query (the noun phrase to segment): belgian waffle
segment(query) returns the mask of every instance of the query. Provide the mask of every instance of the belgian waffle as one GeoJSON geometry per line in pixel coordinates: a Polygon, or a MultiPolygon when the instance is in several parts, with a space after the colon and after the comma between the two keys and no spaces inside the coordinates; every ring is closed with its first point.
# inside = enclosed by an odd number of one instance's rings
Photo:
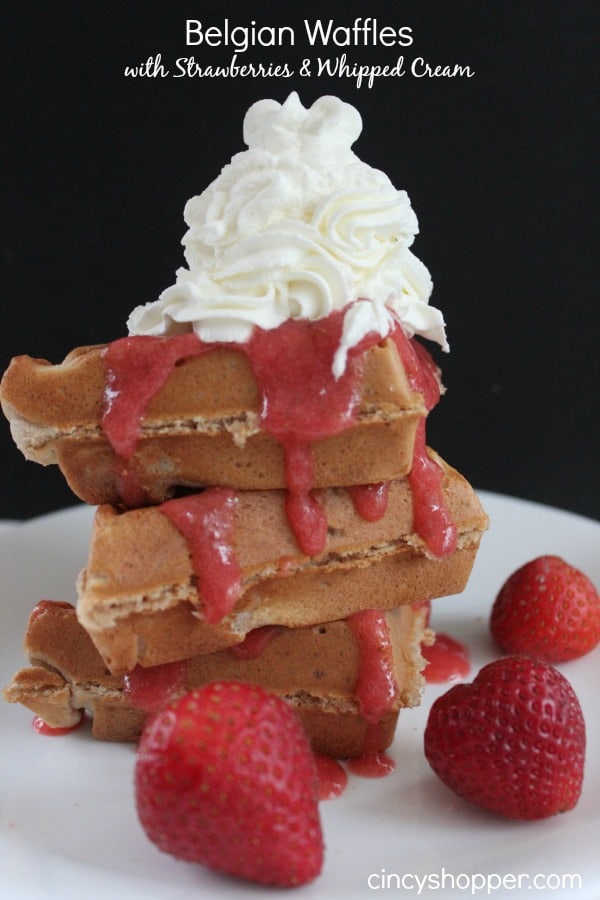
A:
{"type": "MultiPolygon", "coordinates": [[[[347,621],[339,620],[325,624],[297,629],[278,628],[259,654],[244,658],[230,649],[186,659],[181,693],[217,679],[255,682],[286,699],[298,713],[316,752],[340,758],[360,756],[364,752],[368,722],[355,694],[361,663],[361,650],[355,634],[347,621]]],[[[21,703],[54,728],[71,727],[79,721],[83,709],[92,715],[92,731],[96,738],[109,741],[136,741],[148,714],[134,704],[124,687],[124,678],[110,673],[70,604],[42,601],[32,612],[25,635],[25,651],[32,665],[17,672],[3,693],[8,701],[21,703]]],[[[423,684],[420,642],[429,634],[424,628],[425,612],[422,608],[407,606],[385,613],[385,624],[390,640],[394,698],[377,729],[377,743],[370,750],[381,751],[391,744],[400,709],[419,704],[423,684]]]]}
{"type": "Polygon", "coordinates": [[[96,513],[88,560],[78,582],[78,616],[113,673],[130,670],[138,663],[149,666],[213,651],[241,642],[249,631],[264,625],[277,624],[295,628],[343,618],[362,609],[387,608],[461,592],[466,585],[487,519],[471,486],[458,472],[436,457],[443,469],[443,496],[459,532],[456,550],[440,558],[432,557],[422,539],[413,531],[411,490],[406,478],[391,483],[386,514],[377,522],[367,522],[357,513],[346,489],[331,489],[320,492],[328,523],[328,535],[324,552],[313,558],[300,553],[284,512],[284,491],[240,492],[231,545],[241,570],[241,593],[233,609],[219,621],[206,623],[202,594],[186,540],[158,506],[121,512],[110,506],[101,506],[96,513]]]}
{"type": "MultiPolygon", "coordinates": [[[[220,484],[241,490],[286,488],[284,451],[279,443],[260,426],[260,389],[245,353],[217,346],[213,351],[181,361],[150,402],[140,425],[137,448],[129,462],[148,504],[160,503],[173,493],[173,487],[197,488],[220,484]]],[[[118,457],[102,429],[107,376],[104,345],[75,349],[58,365],[26,356],[14,357],[0,384],[0,400],[16,444],[28,459],[45,465],[58,464],[75,494],[88,504],[117,503],[120,499],[118,457]]],[[[311,442],[315,488],[378,482],[404,476],[411,468],[416,425],[427,414],[421,394],[411,389],[394,340],[387,339],[368,350],[364,356],[360,395],[355,422],[342,433],[311,442]]]]}

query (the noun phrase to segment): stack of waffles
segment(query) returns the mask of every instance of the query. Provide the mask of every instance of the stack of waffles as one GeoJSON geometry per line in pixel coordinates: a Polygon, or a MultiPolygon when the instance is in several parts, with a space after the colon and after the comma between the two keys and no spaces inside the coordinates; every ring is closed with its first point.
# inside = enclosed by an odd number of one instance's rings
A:
{"type": "Polygon", "coordinates": [[[318,359],[338,323],[335,315],[317,323],[287,323],[268,335],[281,363],[261,379],[260,350],[204,344],[195,335],[167,338],[128,337],[107,346],[78,349],[59,365],[16,356],[2,379],[1,400],[18,446],[30,458],[46,464],[57,461],[79,498],[97,505],[86,569],[79,576],[77,606],[46,601],[35,606],[24,642],[32,666],[17,673],[5,692],[7,699],[25,704],[52,727],[68,727],[89,709],[97,738],[135,741],[151,709],[170,695],[218,678],[254,681],[285,697],[298,712],[317,751],[341,758],[382,752],[391,742],[400,708],[419,704],[423,682],[420,646],[424,636],[427,600],[463,591],[487,520],[469,483],[423,443],[428,392],[415,388],[417,370],[435,381],[436,370],[401,331],[358,352],[342,380],[325,376],[332,358],[318,359]],[[273,428],[265,408],[285,407],[287,427],[273,428]],[[301,418],[315,414],[312,441],[299,437],[301,418]],[[301,351],[297,365],[284,350],[292,344],[301,351]],[[311,384],[302,374],[309,370],[320,374],[311,384]],[[150,389],[146,371],[156,376],[150,389]]]}
{"type": "Polygon", "coordinates": [[[400,709],[419,704],[423,685],[421,645],[427,638],[427,605],[431,599],[460,593],[466,585],[487,519],[470,484],[426,445],[426,419],[441,395],[441,373],[418,336],[446,345],[441,314],[427,304],[431,283],[426,269],[408,249],[418,229],[408,198],[381,173],[362,163],[349,148],[362,127],[357,111],[335,98],[322,98],[307,111],[293,94],[282,104],[264,100],[250,108],[243,128],[249,150],[236,156],[204,193],[186,205],[188,270],[179,270],[177,284],[129,317],[129,335],[106,345],[76,349],[57,365],[25,356],[14,357],[1,382],[0,399],[17,445],[29,460],[58,465],[77,497],[96,508],[87,563],[78,580],[76,606],[43,600],[32,612],[24,640],[31,665],[14,675],[5,698],[24,704],[52,728],[69,728],[88,710],[98,739],[136,740],[147,717],[169,699],[205,682],[222,679],[252,681],[285,698],[300,716],[316,752],[340,758],[374,759],[391,743],[400,709]]]}

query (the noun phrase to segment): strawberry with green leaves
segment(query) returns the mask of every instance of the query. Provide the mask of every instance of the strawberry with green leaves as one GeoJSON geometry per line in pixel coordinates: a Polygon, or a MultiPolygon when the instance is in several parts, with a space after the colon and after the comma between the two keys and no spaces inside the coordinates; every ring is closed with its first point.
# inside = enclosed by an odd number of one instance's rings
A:
{"type": "Polygon", "coordinates": [[[507,817],[526,820],[539,819],[572,809],[578,801],[582,785],[586,742],[584,718],[578,699],[566,678],[552,665],[524,657],[504,657],[483,667],[471,684],[457,684],[435,701],[431,707],[424,737],[425,754],[433,770],[449,788],[469,802],[507,817]]]}
{"type": "Polygon", "coordinates": [[[169,705],[149,722],[140,740],[135,773],[136,802],[139,819],[149,839],[162,850],[182,860],[194,861],[221,872],[263,884],[290,887],[310,882],[322,871],[323,843],[318,806],[318,779],[313,754],[297,717],[284,701],[256,686],[232,682],[216,682],[193,691],[169,705]]]}
{"type": "Polygon", "coordinates": [[[556,556],[547,555],[539,557],[525,564],[510,576],[501,589],[492,608],[490,623],[491,633],[499,647],[506,653],[521,654],[552,663],[565,662],[587,654],[600,642],[600,598],[593,584],[583,573],[556,556]]]}

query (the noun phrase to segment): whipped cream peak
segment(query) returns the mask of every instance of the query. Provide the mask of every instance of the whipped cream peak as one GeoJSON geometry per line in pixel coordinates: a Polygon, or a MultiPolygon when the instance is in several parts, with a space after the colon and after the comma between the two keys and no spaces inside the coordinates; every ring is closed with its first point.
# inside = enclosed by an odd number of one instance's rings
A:
{"type": "Polygon", "coordinates": [[[340,153],[344,156],[354,156],[350,148],[362,132],[362,121],[359,113],[354,107],[333,96],[320,97],[308,110],[303,106],[297,93],[293,91],[282,105],[273,100],[260,100],[250,108],[245,116],[243,128],[244,140],[249,149],[260,148],[276,155],[317,156],[324,151],[340,153]]]}
{"type": "Polygon", "coordinates": [[[363,129],[359,111],[334,96],[321,97],[307,110],[294,92],[281,104],[273,100],[261,100],[249,108],[244,120],[244,139],[248,149],[237,153],[205,191],[187,202],[183,215],[188,228],[182,240],[187,268],[178,269],[175,282],[154,301],[133,310],[128,321],[129,334],[167,335],[193,330],[206,342],[246,341],[255,326],[271,330],[290,318],[318,319],[347,307],[341,344],[333,364],[334,375],[343,374],[348,350],[373,330],[385,338],[396,318],[409,336],[420,335],[448,350],[443,315],[428,303],[433,286],[427,267],[409,250],[418,231],[418,222],[405,191],[396,189],[386,174],[362,162],[351,149],[363,129]]]}

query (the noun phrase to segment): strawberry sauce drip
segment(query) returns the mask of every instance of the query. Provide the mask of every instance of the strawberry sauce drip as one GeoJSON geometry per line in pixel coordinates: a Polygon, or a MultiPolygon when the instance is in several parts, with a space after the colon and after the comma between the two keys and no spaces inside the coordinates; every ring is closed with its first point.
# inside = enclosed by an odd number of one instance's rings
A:
{"type": "Polygon", "coordinates": [[[308,556],[316,556],[323,552],[326,543],[328,526],[325,512],[312,487],[314,482],[313,473],[313,458],[310,443],[288,441],[284,443],[287,492],[285,502],[286,515],[300,549],[308,556]]]}
{"type": "Polygon", "coordinates": [[[354,614],[346,620],[354,634],[359,646],[360,668],[355,693],[363,717],[370,723],[378,723],[390,708],[397,695],[397,688],[394,672],[391,642],[385,614],[378,610],[366,610],[354,614]]]}
{"type": "Polygon", "coordinates": [[[343,311],[337,311],[318,321],[288,320],[276,329],[264,330],[257,327],[246,343],[226,344],[203,343],[193,332],[170,337],[134,336],[121,339],[108,345],[105,351],[106,375],[102,428],[117,457],[117,482],[125,506],[144,505],[144,494],[136,480],[134,461],[142,420],[153,397],[160,391],[174,368],[181,360],[212,350],[217,346],[230,347],[247,355],[261,390],[260,420],[264,430],[282,445],[286,459],[286,480],[289,494],[287,509],[289,520],[301,550],[308,555],[318,555],[325,547],[327,524],[322,506],[314,493],[312,442],[338,434],[354,424],[360,394],[363,352],[381,340],[378,334],[371,334],[349,352],[345,373],[337,380],[331,371],[334,356],[339,344],[343,322],[343,311]]]}
{"type": "Polygon", "coordinates": [[[229,648],[230,652],[239,659],[253,659],[259,657],[266,648],[270,642],[281,630],[281,626],[275,625],[267,625],[251,630],[242,642],[229,648]]]}
{"type": "Polygon", "coordinates": [[[386,713],[390,710],[397,695],[397,685],[395,679],[390,635],[384,613],[378,610],[368,610],[354,614],[346,620],[355,635],[359,647],[360,667],[355,692],[361,714],[367,723],[367,735],[363,756],[348,761],[348,767],[352,772],[369,777],[380,777],[394,770],[394,761],[383,751],[379,750],[381,722],[386,713]]]}
{"type": "Polygon", "coordinates": [[[352,500],[357,513],[365,520],[371,522],[377,521],[385,515],[389,496],[390,482],[382,482],[380,483],[352,486],[348,488],[348,492],[352,500]]]}
{"type": "Polygon", "coordinates": [[[289,320],[273,331],[255,329],[245,348],[262,392],[261,425],[284,449],[288,496],[285,511],[300,548],[307,556],[316,556],[324,551],[327,535],[327,521],[321,504],[312,489],[314,484],[312,442],[341,433],[355,422],[360,395],[363,352],[381,339],[377,334],[370,335],[350,353],[344,374],[336,380],[332,372],[333,359],[340,342],[343,322],[343,311],[337,311],[318,321],[289,320]]]}
{"type": "Polygon", "coordinates": [[[470,673],[470,660],[467,648],[457,640],[446,634],[437,633],[433,644],[422,646],[421,651],[424,658],[427,662],[424,672],[425,680],[429,683],[439,684],[464,679],[470,673]]]}
{"type": "MultiPolygon", "coordinates": [[[[345,372],[337,380],[332,373],[332,362],[340,341],[345,311],[341,309],[318,321],[288,320],[274,330],[255,329],[246,343],[203,343],[193,332],[170,337],[132,336],[110,343],[105,350],[106,374],[102,428],[117,457],[116,476],[123,503],[130,507],[145,505],[145,496],[135,474],[135,456],[142,420],[153,397],[158,393],[180,361],[220,347],[230,347],[247,355],[261,390],[260,422],[263,429],[283,446],[288,494],[286,512],[301,551],[310,556],[320,555],[326,546],[327,524],[323,508],[314,490],[312,442],[342,433],[356,421],[362,378],[363,353],[382,339],[377,333],[371,333],[349,351],[345,372]]],[[[417,427],[413,465],[409,478],[412,487],[415,528],[435,555],[441,556],[454,550],[457,532],[444,504],[441,488],[442,470],[426,451],[425,418],[417,427]]],[[[416,341],[409,341],[398,322],[392,332],[412,388],[423,395],[428,411],[440,400],[436,366],[426,350],[416,341]]],[[[380,486],[366,486],[353,492],[357,511],[371,522],[385,513],[386,489],[380,486]]]]}
{"type": "Polygon", "coordinates": [[[395,768],[395,762],[385,751],[378,749],[380,742],[380,723],[369,723],[365,743],[365,747],[361,756],[347,760],[348,769],[354,774],[364,777],[378,778],[388,776],[395,768]]]}
{"type": "Polygon", "coordinates": [[[106,367],[106,378],[102,424],[103,431],[117,455],[125,459],[130,459],[136,451],[141,422],[151,401],[164,385],[178,362],[185,358],[198,355],[210,349],[210,345],[203,344],[193,332],[167,338],[144,336],[132,336],[117,340],[108,345],[104,352],[106,367]]]}
{"type": "Polygon", "coordinates": [[[256,328],[246,345],[241,345],[247,354],[262,391],[261,420],[266,431],[284,444],[304,444],[307,448],[312,441],[340,433],[353,424],[360,396],[360,381],[362,370],[360,356],[365,349],[381,340],[380,335],[373,335],[350,354],[345,373],[337,380],[332,372],[333,359],[341,338],[344,311],[337,311],[318,321],[288,320],[276,329],[267,331],[256,328]]]}
{"type": "Polygon", "coordinates": [[[124,505],[129,508],[143,506],[146,502],[146,496],[138,481],[133,458],[137,448],[142,420],[152,399],[163,387],[177,363],[185,358],[197,355],[209,349],[209,345],[203,345],[193,332],[167,338],[144,336],[126,337],[110,343],[104,351],[106,377],[103,401],[102,429],[117,457],[115,461],[115,473],[117,489],[124,505]]]}
{"type": "Polygon", "coordinates": [[[194,572],[198,580],[198,595],[203,600],[205,620],[210,624],[217,624],[232,610],[241,593],[242,572],[233,548],[233,534],[237,495],[233,490],[225,488],[209,488],[201,493],[166,501],[158,507],[180,532],[188,543],[194,572]]]}
{"type": "Polygon", "coordinates": [[[326,800],[333,799],[341,795],[346,788],[348,779],[347,773],[341,764],[334,758],[324,755],[315,753],[314,756],[319,782],[319,800],[326,800]]]}
{"type": "Polygon", "coordinates": [[[69,734],[81,727],[85,718],[84,714],[82,712],[79,719],[74,725],[62,727],[53,727],[47,724],[41,717],[35,716],[32,722],[32,727],[36,733],[46,736],[54,737],[69,734]]]}
{"type": "MultiPolygon", "coordinates": [[[[415,529],[435,556],[440,557],[455,551],[457,538],[456,527],[446,507],[442,492],[443,469],[428,454],[426,444],[426,421],[423,417],[417,426],[412,467],[408,477],[410,483],[413,501],[413,516],[415,529]]],[[[398,323],[392,333],[412,389],[422,394],[428,412],[437,405],[440,395],[437,367],[427,350],[416,340],[410,341],[398,323]]]]}
{"type": "Polygon", "coordinates": [[[186,666],[185,662],[178,661],[145,668],[138,665],[123,677],[123,691],[133,706],[149,714],[153,714],[161,710],[171,699],[185,691],[186,666]]]}
{"type": "Polygon", "coordinates": [[[34,606],[30,615],[29,621],[32,622],[43,615],[55,609],[74,609],[73,604],[63,601],[56,601],[45,599],[43,599],[34,606]]]}

